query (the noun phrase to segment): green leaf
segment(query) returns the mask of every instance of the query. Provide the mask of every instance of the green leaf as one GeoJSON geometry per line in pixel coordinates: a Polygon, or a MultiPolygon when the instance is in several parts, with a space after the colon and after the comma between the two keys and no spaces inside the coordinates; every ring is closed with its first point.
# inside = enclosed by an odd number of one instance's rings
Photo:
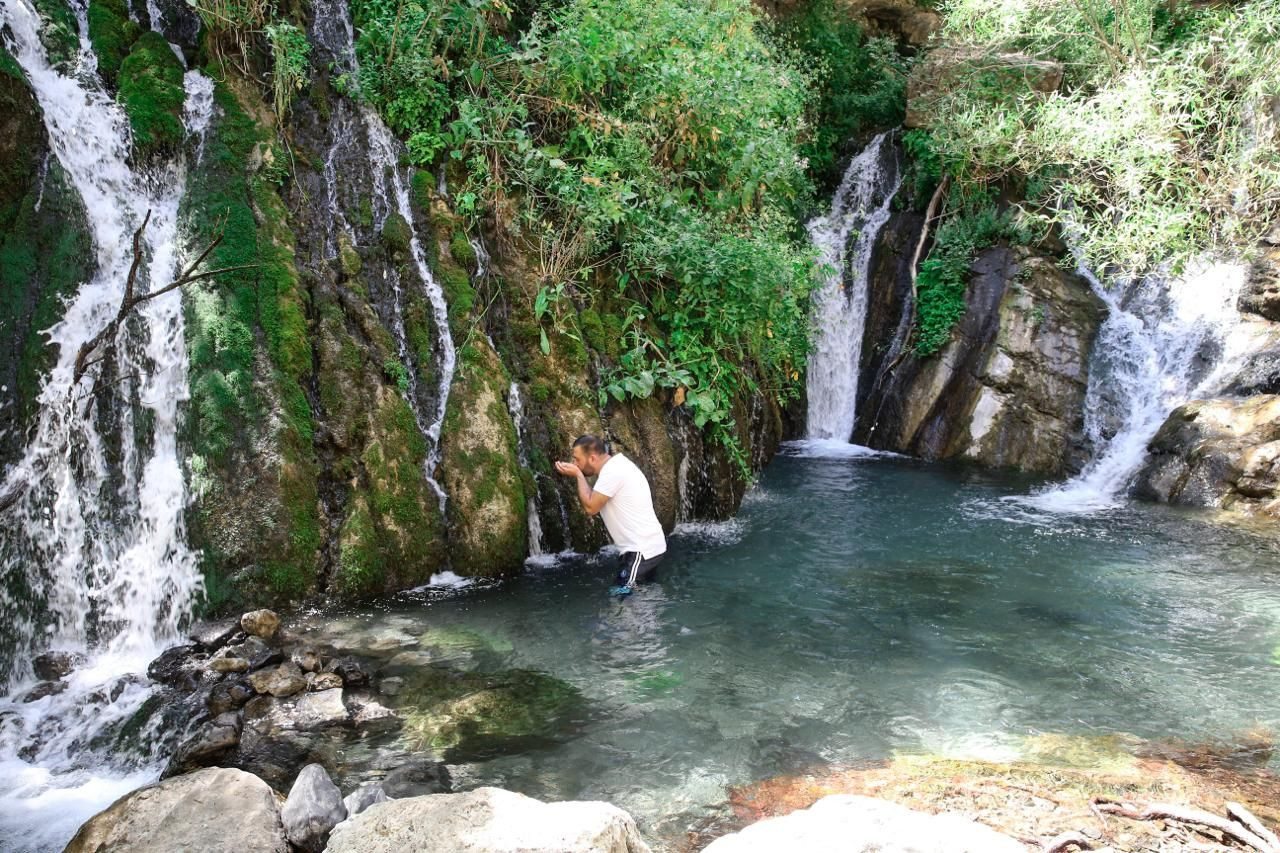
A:
{"type": "Polygon", "coordinates": [[[550,355],[550,344],[545,329],[539,328],[540,336],[540,348],[544,356],[550,355]]]}

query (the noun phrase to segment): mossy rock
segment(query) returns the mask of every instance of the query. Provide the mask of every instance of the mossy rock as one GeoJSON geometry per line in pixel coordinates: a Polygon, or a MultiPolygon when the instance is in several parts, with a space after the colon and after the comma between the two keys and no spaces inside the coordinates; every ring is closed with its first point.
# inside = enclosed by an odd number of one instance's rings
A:
{"type": "Polygon", "coordinates": [[[405,718],[403,734],[417,739],[421,747],[439,753],[449,763],[480,761],[552,745],[573,735],[587,708],[582,695],[570,685],[542,672],[516,669],[487,673],[466,673],[430,665],[408,674],[396,704],[405,718]]]}
{"type": "Polygon", "coordinates": [[[460,574],[475,576],[494,576],[518,573],[527,554],[526,499],[518,461],[515,429],[505,402],[509,381],[503,366],[486,339],[480,337],[459,353],[460,367],[451,391],[441,439],[443,480],[449,497],[448,518],[453,565],[460,574]]]}
{"type": "Polygon", "coordinates": [[[45,48],[51,65],[57,67],[68,63],[75,58],[79,50],[79,29],[75,14],[66,0],[35,0],[34,5],[41,19],[40,38],[42,44],[45,48]]]}
{"type": "Polygon", "coordinates": [[[393,211],[388,216],[382,227],[382,237],[384,244],[390,252],[395,253],[408,251],[413,236],[408,222],[397,212],[393,211]]]}
{"type": "Polygon", "coordinates": [[[506,661],[514,653],[514,645],[509,638],[481,629],[456,626],[439,626],[428,630],[419,637],[420,646],[431,650],[436,660],[455,666],[472,669],[482,665],[492,666],[506,661]]]}
{"type": "Polygon", "coordinates": [[[446,299],[451,334],[457,339],[464,338],[468,330],[471,314],[476,301],[476,292],[472,286],[469,274],[463,268],[450,264],[441,264],[437,275],[446,299]]]}
{"type": "Polygon", "coordinates": [[[97,58],[99,75],[110,88],[116,88],[118,77],[125,59],[129,55],[130,49],[142,31],[138,24],[131,20],[125,0],[90,0],[87,12],[88,32],[90,43],[97,58]]]}
{"type": "Polygon", "coordinates": [[[473,276],[478,269],[478,257],[474,248],[469,241],[465,233],[457,230],[453,235],[449,244],[450,255],[456,263],[473,276]]]}
{"type": "Polygon", "coordinates": [[[138,38],[120,68],[118,82],[119,96],[131,124],[135,151],[144,155],[177,150],[185,137],[182,113],[185,96],[183,84],[183,68],[163,37],[155,32],[148,31],[138,38]]]}

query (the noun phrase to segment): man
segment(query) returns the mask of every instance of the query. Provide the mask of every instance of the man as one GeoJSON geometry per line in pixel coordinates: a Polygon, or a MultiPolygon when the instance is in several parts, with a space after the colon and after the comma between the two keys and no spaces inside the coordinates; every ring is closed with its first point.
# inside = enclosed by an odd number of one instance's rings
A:
{"type": "Polygon", "coordinates": [[[556,469],[560,474],[576,478],[578,498],[588,516],[600,514],[613,541],[622,553],[617,585],[610,593],[628,595],[637,583],[652,579],[666,551],[665,535],[654,511],[650,487],[642,471],[622,454],[610,454],[604,442],[594,435],[584,435],[575,440],[572,450],[574,463],[556,462],[556,469]],[[597,477],[594,488],[587,481],[587,477],[597,477]]]}

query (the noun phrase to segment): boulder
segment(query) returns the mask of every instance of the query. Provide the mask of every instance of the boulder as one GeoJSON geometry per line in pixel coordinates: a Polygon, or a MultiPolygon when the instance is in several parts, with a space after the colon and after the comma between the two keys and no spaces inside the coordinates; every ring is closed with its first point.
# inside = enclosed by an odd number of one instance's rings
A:
{"type": "Polygon", "coordinates": [[[347,817],[347,810],[340,792],[321,765],[311,764],[302,769],[290,790],[286,801],[281,810],[281,816],[287,839],[294,845],[304,850],[316,853],[323,850],[333,828],[347,817]]]}
{"type": "Polygon", "coordinates": [[[249,682],[256,691],[261,694],[268,694],[278,698],[290,696],[301,691],[308,685],[299,668],[292,661],[269,669],[260,670],[249,675],[249,682]]]}
{"type": "Polygon", "coordinates": [[[32,662],[33,668],[37,677],[43,680],[54,681],[62,678],[84,661],[84,656],[78,653],[69,651],[49,651],[36,656],[32,662]]]}
{"type": "Polygon", "coordinates": [[[357,815],[376,803],[385,802],[389,799],[381,783],[377,782],[367,782],[360,785],[342,800],[349,816],[357,815]]]}
{"type": "Polygon", "coordinates": [[[188,637],[193,643],[202,648],[211,651],[221,647],[231,640],[240,627],[239,621],[233,618],[197,622],[188,633],[188,637]]]}
{"type": "Polygon", "coordinates": [[[86,822],[65,849],[65,853],[169,853],[176,850],[198,850],[202,853],[242,853],[249,850],[265,853],[289,853],[274,793],[266,783],[251,774],[230,768],[208,768],[134,791],[86,822]]]}
{"type": "Polygon", "coordinates": [[[1174,410],[1148,445],[1149,458],[1135,481],[1134,494],[1140,498],[1177,505],[1221,508],[1245,514],[1280,517],[1280,395],[1262,394],[1244,398],[1221,398],[1193,401],[1174,410]]]}
{"type": "Polygon", "coordinates": [[[206,704],[211,714],[216,716],[243,707],[254,695],[254,691],[246,680],[225,680],[213,686],[206,698],[206,704]]]}
{"type": "Polygon", "coordinates": [[[220,650],[219,655],[229,657],[236,657],[246,659],[252,671],[266,666],[283,662],[284,656],[280,650],[271,648],[263,641],[257,637],[249,636],[238,642],[227,646],[220,650]]]}
{"type": "Polygon", "coordinates": [[[569,802],[547,803],[497,788],[482,788],[462,794],[439,794],[377,803],[336,827],[326,849],[334,853],[388,853],[411,850],[421,853],[574,853],[644,853],[650,850],[641,838],[633,818],[623,810],[604,802],[569,802]]]}
{"type": "Polygon", "coordinates": [[[303,672],[316,672],[320,670],[322,661],[320,653],[312,648],[304,647],[293,650],[290,658],[303,672]]]}
{"type": "Polygon", "coordinates": [[[68,684],[64,681],[45,681],[39,683],[28,692],[21,700],[25,703],[30,703],[46,697],[59,694],[66,690],[68,684]]]}
{"type": "Polygon", "coordinates": [[[947,93],[970,86],[975,78],[982,78],[985,90],[1010,98],[1030,93],[1046,96],[1057,90],[1063,80],[1064,66],[1056,61],[1039,59],[1021,53],[995,53],[960,47],[940,47],[929,52],[923,60],[915,65],[908,79],[905,126],[910,128],[929,127],[940,110],[946,109],[947,93]]]}
{"type": "Polygon", "coordinates": [[[236,711],[227,711],[200,726],[174,753],[162,774],[163,778],[168,778],[200,768],[219,764],[230,757],[239,742],[241,722],[236,711]]]}
{"type": "Polygon", "coordinates": [[[216,656],[209,661],[210,668],[216,672],[223,673],[240,673],[247,672],[250,667],[248,660],[238,657],[216,656]]]}
{"type": "MultiPolygon", "coordinates": [[[[198,650],[195,645],[188,644],[173,647],[165,651],[148,665],[147,674],[153,681],[190,690],[194,688],[198,680],[198,670],[203,669],[197,656],[198,650]]],[[[198,655],[201,660],[204,655],[198,655]]]]}
{"type": "Polygon", "coordinates": [[[262,609],[243,614],[240,619],[240,626],[247,634],[266,640],[270,640],[275,636],[280,624],[280,619],[274,611],[267,609],[262,609]]]}
{"type": "Polygon", "coordinates": [[[316,691],[343,687],[343,682],[340,676],[335,673],[320,673],[308,672],[306,675],[309,690],[316,691]]]}
{"type": "Polygon", "coordinates": [[[705,848],[705,853],[771,853],[782,850],[803,850],[807,853],[1026,853],[1022,843],[974,821],[952,814],[930,815],[884,800],[854,795],[830,795],[822,798],[808,808],[758,822],[739,832],[717,839],[705,848]]]}
{"type": "Polygon", "coordinates": [[[355,659],[347,657],[332,660],[325,666],[325,671],[337,674],[346,686],[358,686],[367,684],[369,680],[369,675],[366,669],[355,659]]]}

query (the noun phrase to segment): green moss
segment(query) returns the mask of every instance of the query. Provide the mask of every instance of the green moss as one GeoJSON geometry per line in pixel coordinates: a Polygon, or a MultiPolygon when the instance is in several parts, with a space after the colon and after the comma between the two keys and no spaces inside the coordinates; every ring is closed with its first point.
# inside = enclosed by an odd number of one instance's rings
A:
{"type": "Polygon", "coordinates": [[[341,232],[338,237],[339,257],[339,264],[343,275],[349,279],[353,279],[360,274],[362,267],[362,261],[349,236],[341,232]]]}
{"type": "Polygon", "coordinates": [[[455,338],[462,338],[467,330],[471,313],[475,305],[476,295],[469,276],[465,270],[452,264],[442,264],[437,275],[447,300],[450,329],[455,338]]]}
{"type": "Polygon", "coordinates": [[[474,274],[478,268],[478,258],[474,249],[464,232],[458,231],[453,234],[449,244],[449,250],[454,262],[463,268],[470,274],[474,274]]]}
{"type": "Polygon", "coordinates": [[[412,234],[409,224],[399,213],[393,211],[387,218],[382,228],[382,237],[384,244],[391,253],[408,251],[410,245],[412,234]]]}
{"type": "Polygon", "coordinates": [[[123,63],[142,29],[130,19],[126,3],[122,0],[91,0],[87,11],[88,33],[93,50],[97,57],[99,74],[107,85],[114,89],[123,63]]]}
{"type": "Polygon", "coordinates": [[[50,63],[55,66],[71,61],[77,55],[79,48],[79,32],[75,14],[65,0],[35,0],[34,5],[41,18],[40,39],[47,52],[50,63]]]}
{"type": "Polygon", "coordinates": [[[180,146],[184,137],[182,112],[185,95],[183,84],[183,68],[162,36],[149,30],[137,40],[119,68],[119,95],[131,125],[135,150],[143,154],[174,150],[180,146]]]}
{"type": "Polygon", "coordinates": [[[414,171],[411,180],[411,201],[417,211],[424,214],[429,212],[432,199],[434,198],[436,188],[434,178],[429,172],[420,169],[414,171]]]}

